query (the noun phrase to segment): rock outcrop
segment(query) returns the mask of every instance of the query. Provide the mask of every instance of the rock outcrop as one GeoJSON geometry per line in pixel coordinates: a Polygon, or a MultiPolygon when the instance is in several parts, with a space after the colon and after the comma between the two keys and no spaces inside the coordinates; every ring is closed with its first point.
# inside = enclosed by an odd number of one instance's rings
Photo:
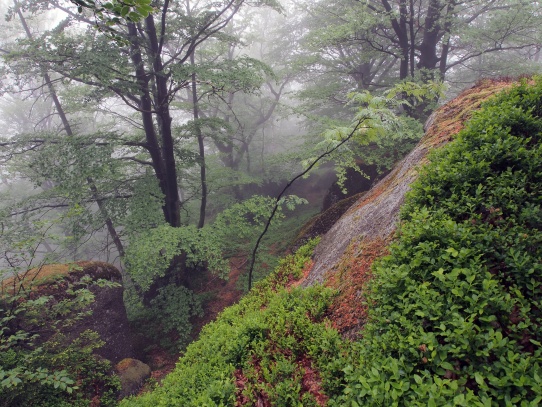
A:
{"type": "Polygon", "coordinates": [[[399,209],[402,203],[411,183],[416,179],[418,167],[425,162],[428,152],[445,144],[462,128],[464,122],[469,119],[473,111],[477,110],[483,101],[499,91],[511,85],[513,81],[507,80],[486,80],[476,86],[463,92],[460,96],[436,111],[431,117],[428,122],[426,134],[414,150],[410,153],[383,179],[368,192],[362,195],[322,238],[316,249],[314,266],[304,283],[305,286],[323,281],[326,273],[331,271],[338,266],[349,245],[357,241],[388,240],[395,230],[398,219],[399,209]]]}
{"type": "Polygon", "coordinates": [[[464,123],[480,105],[492,95],[512,85],[513,80],[485,80],[470,89],[466,90],[455,99],[439,109],[431,116],[426,125],[426,134],[416,147],[383,179],[368,192],[361,194],[358,198],[322,238],[315,251],[314,265],[303,282],[303,287],[323,282],[337,287],[341,293],[337,301],[332,317],[337,328],[346,334],[356,332],[363,321],[363,309],[352,309],[359,301],[351,301],[351,297],[359,295],[359,291],[368,277],[371,264],[376,258],[386,254],[386,247],[392,239],[399,219],[399,211],[412,182],[416,179],[419,166],[427,161],[427,156],[430,151],[445,144],[462,128],[464,123]]]}
{"type": "MultiPolygon", "coordinates": [[[[125,358],[135,356],[130,328],[123,300],[122,276],[118,269],[110,264],[102,262],[79,262],[72,264],[56,264],[41,266],[6,280],[2,282],[2,288],[11,292],[21,292],[26,291],[31,298],[45,295],[52,297],[47,306],[52,307],[64,300],[69,299],[70,295],[66,290],[87,287],[94,296],[93,300],[87,308],[81,311],[82,317],[71,325],[62,327],[61,331],[68,341],[75,339],[84,331],[89,330],[96,331],[105,344],[94,352],[99,356],[109,360],[114,364],[125,358]],[[99,279],[116,284],[111,285],[95,284],[99,279]]],[[[43,332],[38,341],[45,341],[49,338],[48,332],[43,332]]]]}
{"type": "Polygon", "coordinates": [[[145,382],[151,375],[151,369],[147,364],[135,359],[127,358],[120,361],[115,367],[115,369],[121,381],[121,390],[118,398],[124,398],[136,394],[138,390],[142,387],[145,382]]]}

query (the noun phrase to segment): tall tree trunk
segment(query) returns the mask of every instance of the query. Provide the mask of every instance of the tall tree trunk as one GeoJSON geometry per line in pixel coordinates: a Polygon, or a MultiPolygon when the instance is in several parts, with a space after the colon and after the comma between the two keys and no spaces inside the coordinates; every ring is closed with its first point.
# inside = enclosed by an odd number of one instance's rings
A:
{"type": "Polygon", "coordinates": [[[401,45],[401,54],[402,52],[400,79],[405,79],[410,73],[409,65],[410,59],[410,52],[412,44],[413,39],[409,40],[409,36],[407,27],[408,17],[407,0],[400,0],[399,7],[399,12],[400,16],[399,20],[400,34],[399,40],[401,45]]]}
{"type": "Polygon", "coordinates": [[[409,37],[407,29],[407,9],[406,0],[400,0],[399,7],[399,21],[394,17],[393,10],[388,0],[381,0],[381,3],[384,7],[386,11],[390,16],[390,22],[395,33],[399,46],[401,55],[400,60],[400,70],[399,79],[401,80],[406,79],[409,75],[410,46],[409,41],[409,37]]]}
{"type": "MultiPolygon", "coordinates": [[[[150,52],[153,68],[153,73],[156,85],[156,92],[155,107],[161,142],[163,166],[165,171],[164,177],[166,194],[165,195],[165,205],[168,215],[168,223],[173,227],[181,227],[180,208],[180,203],[177,178],[176,164],[174,150],[174,143],[171,124],[172,120],[169,109],[170,97],[168,90],[168,82],[169,76],[164,70],[161,55],[160,43],[157,34],[153,16],[151,13],[145,20],[146,29],[149,40],[150,52]]],[[[168,10],[163,10],[164,14],[168,10]]]]}
{"type": "Polygon", "coordinates": [[[410,70],[410,74],[413,78],[415,74],[415,43],[416,39],[415,32],[415,23],[414,21],[415,17],[414,4],[414,0],[410,0],[409,5],[409,28],[410,50],[409,60],[410,70]]]}
{"type": "MultiPolygon", "coordinates": [[[[443,34],[441,22],[443,6],[440,0],[429,0],[427,12],[423,27],[423,38],[421,43],[418,47],[420,53],[417,68],[420,70],[422,82],[427,82],[438,79],[441,77],[439,63],[441,60],[437,54],[438,46],[443,34]]],[[[413,117],[423,122],[428,118],[431,113],[431,107],[437,100],[426,100],[417,104],[413,109],[409,109],[409,114],[413,117]]]]}
{"type": "Polygon", "coordinates": [[[449,48],[451,37],[452,22],[451,17],[453,15],[455,6],[455,0],[449,0],[447,3],[446,10],[445,21],[443,29],[443,43],[439,63],[439,77],[441,81],[444,81],[447,68],[448,56],[449,52],[449,48]]]}
{"type": "MultiPolygon", "coordinates": [[[[164,196],[164,203],[162,207],[165,221],[170,225],[174,227],[180,227],[180,207],[179,196],[176,181],[176,172],[171,173],[171,164],[167,165],[167,161],[163,154],[167,153],[173,157],[173,143],[171,133],[171,120],[167,109],[165,113],[163,106],[159,118],[161,130],[169,130],[169,140],[163,140],[168,137],[162,137],[166,133],[161,133],[162,143],[161,147],[158,135],[156,131],[153,119],[153,106],[150,85],[150,78],[145,69],[136,25],[133,23],[128,23],[128,30],[130,38],[131,58],[135,71],[135,75],[138,82],[140,94],[140,104],[139,108],[142,120],[146,141],[146,147],[151,157],[152,166],[159,184],[160,189],[164,196]],[[165,144],[169,145],[170,151],[163,145],[165,144]],[[173,185],[175,188],[172,194],[173,185]],[[175,181],[173,184],[172,177],[175,181]]],[[[157,84],[157,88],[163,88],[163,83],[157,84]]],[[[156,103],[158,111],[160,105],[156,103]]],[[[173,161],[173,170],[175,170],[175,166],[173,161]]]]}
{"type": "MultiPolygon", "coordinates": [[[[163,212],[166,223],[173,227],[181,227],[179,188],[178,188],[172,129],[172,120],[169,109],[168,75],[164,70],[161,54],[161,40],[158,36],[152,14],[145,19],[145,28],[146,38],[142,38],[139,34],[137,26],[133,23],[128,23],[128,32],[130,37],[131,57],[139,87],[140,97],[140,104],[139,109],[141,116],[146,139],[146,147],[150,155],[153,168],[161,190],[164,196],[163,212]],[[143,55],[145,49],[147,60],[152,64],[151,73],[146,72],[143,55]],[[156,117],[157,130],[153,118],[156,117]],[[153,93],[152,85],[153,81],[155,86],[153,93]]],[[[161,288],[171,284],[182,285],[190,288],[190,278],[186,265],[186,254],[182,254],[173,259],[165,275],[155,280],[149,289],[143,295],[144,304],[149,305],[151,300],[159,294],[161,288]]],[[[163,16],[167,11],[167,1],[164,5],[163,16]]]]}
{"type": "MultiPolygon", "coordinates": [[[[204,140],[199,121],[200,116],[199,113],[199,106],[197,92],[196,73],[193,71],[191,78],[193,117],[196,125],[195,130],[198,142],[200,166],[201,199],[199,219],[198,224],[198,228],[202,228],[204,226],[207,201],[207,191],[206,168],[205,155],[204,140]]],[[[190,56],[190,61],[192,68],[195,68],[195,57],[193,52],[190,56]]]]}
{"type": "Polygon", "coordinates": [[[432,76],[431,74],[436,68],[440,58],[437,55],[437,47],[442,35],[441,27],[440,23],[441,19],[441,5],[439,0],[430,0],[428,6],[427,14],[424,23],[424,33],[422,42],[419,47],[420,52],[420,56],[417,68],[426,70],[426,75],[432,76]]]}

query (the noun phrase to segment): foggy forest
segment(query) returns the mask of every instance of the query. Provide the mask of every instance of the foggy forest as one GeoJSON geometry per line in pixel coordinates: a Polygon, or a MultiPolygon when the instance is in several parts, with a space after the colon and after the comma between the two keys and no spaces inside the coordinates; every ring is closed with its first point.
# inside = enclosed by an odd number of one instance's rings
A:
{"type": "MultiPolygon", "coordinates": [[[[0,406],[342,406],[404,405],[535,406],[542,402],[540,308],[541,238],[540,163],[542,40],[542,3],[523,0],[17,0],[2,0],[0,52],[0,406]],[[441,165],[416,185],[403,210],[401,224],[423,218],[450,190],[455,201],[434,212],[465,208],[456,224],[491,224],[490,230],[452,240],[465,243],[465,251],[436,237],[444,252],[433,258],[448,260],[456,281],[478,282],[465,271],[473,264],[467,252],[483,241],[497,253],[497,243],[486,243],[500,221],[516,215],[530,229],[512,234],[532,239],[528,245],[517,239],[503,245],[533,291],[532,301],[519,282],[506,280],[506,294],[495,294],[493,283],[479,282],[480,290],[508,305],[484,306],[461,320],[471,328],[440,321],[426,332],[461,332],[473,342],[515,344],[523,350],[490,351],[478,371],[472,356],[459,345],[439,353],[452,339],[429,339],[430,333],[418,337],[403,326],[391,340],[372,321],[408,318],[386,302],[402,269],[386,257],[371,269],[383,283],[364,289],[344,276],[341,284],[292,283],[311,274],[308,264],[336,244],[324,242],[324,236],[353,203],[381,181],[415,148],[451,101],[467,90],[481,85],[483,97],[500,94],[501,88],[483,88],[485,81],[518,83],[519,90],[491,113],[495,119],[533,113],[521,122],[480,125],[473,134],[485,134],[500,126],[513,132],[519,125],[530,138],[507,151],[537,150],[538,163],[530,166],[536,174],[523,195],[489,183],[498,175],[484,175],[467,191],[463,177],[454,186],[434,187],[427,180],[478,171],[441,165]],[[482,190],[524,198],[508,212],[504,203],[465,203],[470,190],[479,198],[482,190]],[[343,329],[332,310],[347,291],[345,303],[360,302],[350,317],[362,321],[343,329]],[[111,328],[111,337],[95,331],[118,305],[123,319],[111,328]],[[145,377],[134,385],[122,373],[137,364],[145,377]],[[100,354],[124,328],[119,353],[100,354]],[[119,293],[118,304],[95,308],[103,294],[119,293]],[[376,351],[377,343],[400,343],[414,337],[413,343],[376,351]],[[502,356],[513,364],[492,368],[502,356]],[[417,354],[411,364],[407,347],[417,354]],[[468,332],[486,336],[475,340],[468,332]],[[205,366],[200,360],[216,357],[205,366]]],[[[408,226],[402,226],[391,257],[412,260],[427,247],[403,248],[403,240],[421,241],[408,226]]],[[[508,257],[482,261],[477,275],[492,275],[508,257]]],[[[471,164],[489,161],[469,155],[481,144],[474,143],[458,156],[471,164]]],[[[428,296],[414,307],[417,316],[437,298],[428,296]]],[[[350,259],[373,250],[366,244],[356,252],[350,244],[350,259]]],[[[393,289],[407,294],[409,277],[404,277],[393,289]]],[[[480,108],[468,106],[455,111],[457,118],[480,108]]],[[[431,278],[444,280],[433,260],[431,278]]],[[[486,298],[465,290],[460,298],[486,298]]],[[[441,222],[433,230],[453,230],[441,222]]],[[[490,141],[493,149],[509,141],[490,141]]]]}

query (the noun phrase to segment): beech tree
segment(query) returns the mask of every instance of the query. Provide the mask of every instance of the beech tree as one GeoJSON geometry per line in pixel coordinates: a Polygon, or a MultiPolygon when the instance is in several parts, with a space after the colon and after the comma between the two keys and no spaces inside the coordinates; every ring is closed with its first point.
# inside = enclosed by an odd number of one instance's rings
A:
{"type": "MultiPolygon", "coordinates": [[[[341,74],[343,85],[329,91],[331,96],[339,97],[346,88],[350,90],[389,87],[390,82],[404,80],[445,80],[451,72],[464,71],[470,62],[492,54],[504,55],[514,52],[536,53],[541,44],[539,24],[540,3],[517,0],[370,0],[366,2],[347,0],[336,0],[331,8],[329,2],[300,3],[306,14],[305,25],[316,29],[309,29],[304,38],[308,55],[312,55],[314,67],[328,78],[341,74]]],[[[418,110],[410,114],[419,117],[425,116],[418,110]]]]}
{"type": "Polygon", "coordinates": [[[539,6],[536,2],[514,1],[479,1],[434,0],[416,1],[399,0],[392,2],[388,0],[367,2],[368,9],[388,19],[388,27],[381,26],[375,27],[374,35],[367,39],[374,48],[381,49],[384,41],[393,44],[393,55],[399,62],[399,79],[415,76],[417,71],[425,71],[424,75],[434,78],[444,79],[448,71],[464,64],[469,60],[484,54],[539,46],[540,32],[538,26],[539,6]]]}
{"type": "MultiPolygon", "coordinates": [[[[209,3],[172,3],[167,0],[153,5],[155,11],[137,20],[128,14],[116,21],[112,32],[102,20],[97,22],[86,12],[81,13],[68,3],[33,1],[16,3],[8,15],[23,20],[25,15],[32,16],[54,12],[56,17],[62,12],[64,18],[48,29],[26,31],[25,38],[19,38],[15,44],[6,44],[4,51],[6,68],[4,84],[11,89],[18,88],[28,92],[42,90],[44,97],[53,99],[54,110],[51,114],[60,125],[59,130],[40,135],[30,134],[1,142],[3,147],[41,155],[35,159],[34,171],[38,181],[64,173],[70,175],[70,183],[63,177],[64,192],[71,197],[70,201],[57,202],[58,207],[94,203],[102,214],[110,234],[115,241],[117,224],[123,233],[132,230],[136,235],[144,230],[164,224],[172,228],[182,228],[179,166],[193,166],[198,164],[198,156],[184,146],[180,131],[190,117],[178,94],[193,88],[199,82],[203,82],[210,93],[233,92],[244,88],[258,88],[266,68],[256,60],[246,57],[232,58],[224,65],[223,60],[198,62],[195,57],[197,48],[205,42],[230,40],[229,36],[221,37],[221,32],[231,21],[244,2],[235,0],[209,3]],[[128,217],[135,211],[134,202],[140,202],[140,224],[134,225],[128,217]],[[162,219],[157,218],[153,211],[155,203],[161,205],[162,219]],[[86,179],[88,192],[84,192],[75,184],[86,179]],[[241,82],[235,79],[251,76],[257,79],[241,82]],[[40,84],[31,84],[31,78],[43,78],[40,84]],[[92,115],[99,123],[92,123],[92,115]],[[54,157],[54,150],[62,154],[54,157]]],[[[165,275],[175,274],[177,283],[189,285],[184,255],[180,253],[170,260],[177,264],[165,275]]],[[[199,153],[203,159],[204,147],[200,146],[199,153]]],[[[205,170],[204,161],[199,166],[205,170]]]]}

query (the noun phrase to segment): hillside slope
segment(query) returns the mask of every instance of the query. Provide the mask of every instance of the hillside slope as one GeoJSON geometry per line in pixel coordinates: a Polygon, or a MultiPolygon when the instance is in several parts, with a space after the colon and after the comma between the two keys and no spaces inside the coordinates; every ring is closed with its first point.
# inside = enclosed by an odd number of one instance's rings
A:
{"type": "Polygon", "coordinates": [[[539,139],[542,132],[542,79],[526,81],[493,99],[454,141],[427,160],[428,149],[445,144],[484,99],[513,84],[508,81],[484,82],[440,109],[421,144],[385,179],[353,205],[317,246],[313,263],[309,258],[314,244],[303,247],[297,254],[286,259],[272,276],[203,330],[199,340],[191,345],[163,386],[137,399],[125,400],[122,406],[233,406],[252,405],[256,406],[497,405],[537,405],[542,400],[540,330],[542,259],[542,151],[539,139]],[[388,250],[404,198],[422,163],[427,163],[404,205],[400,234],[388,250]],[[389,252],[389,256],[371,263],[389,252]]]}

